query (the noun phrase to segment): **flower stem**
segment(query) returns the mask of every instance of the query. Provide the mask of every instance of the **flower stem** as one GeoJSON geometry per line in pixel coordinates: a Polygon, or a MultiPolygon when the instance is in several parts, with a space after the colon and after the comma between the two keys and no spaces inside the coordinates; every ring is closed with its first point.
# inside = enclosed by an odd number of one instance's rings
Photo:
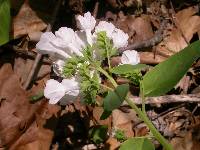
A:
{"type": "Polygon", "coordinates": [[[127,98],[126,101],[136,112],[139,116],[144,122],[148,127],[157,140],[159,141],[164,148],[166,150],[173,150],[172,146],[168,142],[159,132],[154,126],[147,116],[146,113],[144,114],[131,100],[127,98]]]}
{"type": "MultiPolygon", "coordinates": [[[[159,132],[154,126],[146,114],[145,109],[145,104],[143,92],[143,86],[142,84],[142,89],[141,94],[143,103],[142,110],[139,109],[136,105],[136,104],[131,101],[131,100],[127,98],[125,99],[128,104],[132,107],[135,111],[148,127],[157,140],[159,141],[164,148],[166,150],[173,150],[172,146],[168,142],[159,132]]],[[[101,67],[97,67],[97,70],[103,74],[108,78],[115,88],[118,86],[118,85],[114,79],[103,69],[101,67]]]]}
{"type": "Polygon", "coordinates": [[[115,88],[118,86],[116,82],[105,70],[100,67],[97,67],[96,69],[103,74],[108,78],[115,88]]]}

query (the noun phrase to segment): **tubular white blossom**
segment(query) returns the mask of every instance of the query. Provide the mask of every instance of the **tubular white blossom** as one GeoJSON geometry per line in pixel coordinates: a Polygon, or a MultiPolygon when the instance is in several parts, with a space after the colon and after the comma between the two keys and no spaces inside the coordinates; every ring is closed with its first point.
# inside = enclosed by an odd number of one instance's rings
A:
{"type": "Polygon", "coordinates": [[[76,100],[80,93],[80,89],[78,81],[73,77],[74,78],[68,79],[63,79],[61,83],[53,79],[48,80],[46,84],[46,86],[44,90],[44,96],[49,99],[49,103],[51,104],[55,104],[59,102],[60,102],[61,105],[65,105],[74,102],[74,100],[76,100]]]}
{"type": "Polygon", "coordinates": [[[54,46],[51,42],[52,41],[56,40],[56,39],[55,35],[51,32],[46,32],[42,34],[40,40],[36,45],[36,49],[37,49],[39,53],[44,54],[49,54],[51,56],[56,57],[61,59],[65,59],[70,57],[71,56],[62,50],[54,46]]]}
{"type": "Polygon", "coordinates": [[[81,52],[82,49],[80,49],[76,46],[78,42],[76,42],[76,33],[70,28],[65,27],[61,27],[58,31],[55,32],[56,36],[56,39],[53,41],[52,42],[55,46],[60,48],[64,50],[66,52],[71,54],[75,54],[74,53],[79,56],[83,56],[81,52]]]}
{"type": "Polygon", "coordinates": [[[113,32],[115,28],[115,26],[111,23],[109,23],[105,21],[100,21],[99,23],[95,28],[95,33],[93,34],[96,34],[101,31],[105,31],[107,36],[107,37],[111,39],[112,37],[113,32]]]}
{"type": "Polygon", "coordinates": [[[55,32],[56,37],[62,39],[63,43],[69,44],[72,43],[72,42],[75,38],[75,31],[74,33],[73,29],[65,27],[61,27],[60,29],[59,27],[59,30],[55,32]]]}
{"type": "Polygon", "coordinates": [[[78,15],[77,18],[77,25],[80,29],[85,31],[88,30],[92,31],[94,29],[96,22],[95,18],[92,16],[90,12],[88,12],[83,15],[85,16],[78,15]]]}
{"type": "Polygon", "coordinates": [[[65,90],[65,96],[61,99],[60,104],[63,105],[64,105],[74,102],[74,100],[76,100],[80,93],[80,88],[79,83],[76,78],[72,77],[71,79],[63,79],[61,84],[64,86],[65,90]]]}
{"type": "Polygon", "coordinates": [[[49,99],[49,103],[52,104],[56,104],[63,96],[64,98],[65,93],[65,89],[66,90],[64,86],[60,83],[57,81],[53,79],[51,79],[47,81],[46,86],[44,90],[44,96],[49,99]]]}
{"type": "Polygon", "coordinates": [[[75,44],[78,49],[82,49],[86,47],[88,43],[87,40],[86,33],[83,31],[76,31],[75,34],[76,32],[75,37],[74,46],[75,44]]]}
{"type": "Polygon", "coordinates": [[[91,32],[94,28],[96,23],[96,21],[94,17],[92,16],[90,12],[88,12],[83,15],[85,16],[78,15],[77,20],[77,25],[80,29],[85,31],[87,40],[89,42],[87,43],[91,45],[93,44],[93,40],[91,32]]]}
{"type": "Polygon", "coordinates": [[[123,32],[123,31],[119,29],[115,29],[112,35],[113,43],[114,47],[118,48],[127,46],[128,44],[128,38],[129,38],[128,34],[123,32]]]}
{"type": "Polygon", "coordinates": [[[121,57],[121,63],[124,64],[128,64],[135,65],[139,63],[140,63],[140,58],[138,52],[134,50],[128,50],[124,51],[121,57]]]}

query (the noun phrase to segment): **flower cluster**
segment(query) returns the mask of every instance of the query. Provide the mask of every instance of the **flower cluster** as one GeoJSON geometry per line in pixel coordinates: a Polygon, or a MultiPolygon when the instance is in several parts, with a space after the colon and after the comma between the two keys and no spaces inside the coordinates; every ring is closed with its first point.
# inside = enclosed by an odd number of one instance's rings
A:
{"type": "MultiPolygon", "coordinates": [[[[98,42],[102,45],[109,49],[105,53],[110,55],[106,57],[108,58],[113,55],[112,52],[107,52],[111,49],[116,49],[128,46],[128,35],[121,30],[116,28],[113,24],[105,21],[100,21],[96,27],[96,19],[88,12],[83,16],[79,15],[76,19],[77,19],[77,25],[80,30],[75,32],[72,28],[62,27],[57,31],[53,34],[52,32],[47,32],[43,33],[39,41],[36,46],[39,53],[44,54],[48,54],[54,62],[53,67],[54,72],[59,76],[64,77],[61,83],[55,80],[51,79],[47,81],[46,86],[44,92],[44,96],[49,99],[49,104],[54,104],[58,102],[62,105],[65,105],[72,102],[79,96],[84,96],[80,94],[82,89],[83,92],[90,92],[90,97],[94,98],[99,90],[98,85],[100,82],[100,76],[98,72],[93,69],[89,68],[91,61],[102,57],[96,56],[103,54],[94,52],[105,47],[102,47],[97,44],[98,42]],[[103,40],[100,37],[102,36],[103,40]]],[[[134,65],[139,63],[140,59],[136,51],[132,50],[126,50],[122,55],[121,60],[121,64],[130,64],[134,65]]]]}

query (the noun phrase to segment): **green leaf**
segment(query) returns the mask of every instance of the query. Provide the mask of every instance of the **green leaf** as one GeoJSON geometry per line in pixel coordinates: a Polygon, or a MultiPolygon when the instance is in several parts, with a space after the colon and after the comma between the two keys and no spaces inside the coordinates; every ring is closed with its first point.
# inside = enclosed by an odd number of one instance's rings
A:
{"type": "Polygon", "coordinates": [[[30,102],[33,103],[38,101],[44,97],[44,93],[45,92],[41,91],[35,95],[30,97],[30,102]]]}
{"type": "Polygon", "coordinates": [[[9,41],[9,37],[10,25],[10,0],[0,0],[0,46],[4,44],[9,41]]]}
{"type": "Polygon", "coordinates": [[[124,131],[119,129],[118,128],[115,132],[114,136],[118,141],[123,142],[127,139],[127,138],[124,131]]]}
{"type": "Polygon", "coordinates": [[[115,74],[125,74],[132,73],[136,70],[140,70],[146,67],[149,67],[147,65],[143,64],[132,65],[128,64],[123,64],[125,65],[120,65],[111,69],[111,72],[115,74]]]}
{"type": "Polygon", "coordinates": [[[89,136],[94,143],[99,144],[106,140],[107,136],[108,128],[108,126],[104,125],[97,125],[99,126],[95,126],[89,130],[89,136]]]}
{"type": "Polygon", "coordinates": [[[155,150],[155,148],[151,141],[149,139],[145,138],[131,138],[127,140],[123,143],[121,145],[119,149],[120,150],[155,150]]]}
{"type": "Polygon", "coordinates": [[[162,95],[169,91],[175,86],[188,70],[196,59],[200,57],[200,41],[196,41],[178,53],[170,57],[170,58],[154,67],[154,68],[144,75],[141,85],[143,86],[143,92],[144,96],[157,96],[162,95]]]}
{"type": "Polygon", "coordinates": [[[122,84],[124,85],[119,85],[114,91],[110,91],[106,97],[105,97],[103,101],[104,101],[103,106],[104,104],[104,110],[109,111],[111,111],[119,107],[123,102],[129,90],[129,85],[127,84],[122,84]]]}

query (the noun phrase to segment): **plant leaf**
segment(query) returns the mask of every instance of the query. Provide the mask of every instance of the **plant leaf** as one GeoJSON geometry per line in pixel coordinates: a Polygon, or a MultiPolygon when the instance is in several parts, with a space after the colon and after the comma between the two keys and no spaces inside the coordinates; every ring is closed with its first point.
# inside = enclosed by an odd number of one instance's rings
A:
{"type": "Polygon", "coordinates": [[[89,136],[94,143],[99,144],[106,140],[107,136],[108,128],[108,126],[104,125],[98,125],[96,126],[95,126],[89,130],[89,136]]]}
{"type": "Polygon", "coordinates": [[[119,150],[155,150],[155,148],[151,141],[149,139],[145,138],[130,138],[123,143],[121,145],[119,150]]]}
{"type": "Polygon", "coordinates": [[[196,41],[178,53],[170,57],[170,58],[154,67],[154,68],[144,75],[143,80],[142,79],[143,92],[144,96],[157,96],[162,95],[169,91],[175,86],[188,70],[196,59],[200,57],[200,41],[196,41]]]}
{"type": "Polygon", "coordinates": [[[119,85],[114,91],[110,91],[106,97],[105,97],[103,101],[104,101],[104,110],[108,111],[108,112],[113,110],[119,107],[123,102],[129,90],[129,85],[127,84],[121,84],[123,85],[119,85]]]}
{"type": "Polygon", "coordinates": [[[131,73],[135,70],[139,70],[148,66],[144,64],[131,65],[129,64],[123,64],[125,65],[120,65],[111,69],[111,72],[115,74],[124,74],[131,73]]]}
{"type": "Polygon", "coordinates": [[[10,1],[8,0],[0,0],[0,46],[4,44],[9,41],[9,37],[10,25],[10,1]]]}

